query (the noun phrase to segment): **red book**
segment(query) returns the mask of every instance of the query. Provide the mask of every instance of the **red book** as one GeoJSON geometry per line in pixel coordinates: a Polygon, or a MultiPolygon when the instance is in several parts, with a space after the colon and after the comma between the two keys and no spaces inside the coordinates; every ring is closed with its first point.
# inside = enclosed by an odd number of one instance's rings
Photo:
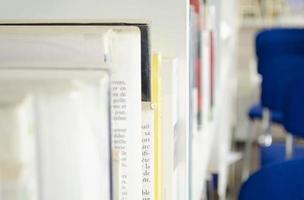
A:
{"type": "Polygon", "coordinates": [[[190,4],[194,6],[195,10],[196,13],[200,13],[201,9],[201,5],[200,0],[190,0],[190,4]]]}

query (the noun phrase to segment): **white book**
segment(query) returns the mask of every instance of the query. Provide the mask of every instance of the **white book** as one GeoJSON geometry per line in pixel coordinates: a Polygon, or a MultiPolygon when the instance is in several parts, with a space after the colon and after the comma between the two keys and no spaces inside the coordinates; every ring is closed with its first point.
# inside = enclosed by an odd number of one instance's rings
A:
{"type": "Polygon", "coordinates": [[[31,200],[47,199],[72,200],[81,200],[90,199],[94,200],[111,198],[110,177],[110,141],[109,88],[109,77],[107,72],[99,70],[93,72],[80,70],[71,73],[67,70],[40,70],[0,69],[0,91],[2,95],[0,99],[1,103],[0,122],[2,130],[7,130],[1,132],[1,140],[9,145],[4,146],[0,153],[1,165],[1,174],[6,173],[8,177],[1,177],[1,194],[4,199],[12,199],[27,198],[31,200]],[[8,159],[7,152],[12,152],[8,159]]]}
{"type": "Polygon", "coordinates": [[[141,66],[140,33],[138,29],[134,27],[124,32],[117,31],[112,40],[112,55],[113,63],[116,67],[112,72],[112,129],[114,138],[113,139],[113,148],[120,151],[121,164],[120,177],[120,186],[118,191],[120,198],[124,200],[141,199],[142,197],[142,176],[141,172],[142,166],[142,157],[141,118],[141,66]]]}
{"type": "Polygon", "coordinates": [[[112,126],[113,141],[112,145],[114,149],[120,151],[121,166],[119,178],[119,188],[114,187],[114,192],[118,192],[121,199],[142,199],[141,149],[141,59],[140,32],[138,28],[134,26],[115,26],[97,25],[75,25],[71,26],[67,25],[38,26],[28,25],[20,26],[14,25],[10,26],[0,25],[0,69],[66,69],[72,73],[77,69],[90,70],[106,69],[111,72],[112,126]]]}
{"type": "Polygon", "coordinates": [[[1,131],[0,136],[0,169],[1,199],[18,199],[22,193],[30,199],[37,199],[38,197],[36,172],[34,168],[36,163],[34,153],[35,139],[32,126],[34,120],[31,101],[27,98],[16,96],[13,98],[3,98],[5,93],[1,92],[0,105],[0,127],[1,131]]]}
{"type": "Polygon", "coordinates": [[[143,195],[142,199],[145,200],[154,200],[155,198],[155,177],[154,168],[155,164],[154,160],[155,156],[154,152],[155,152],[154,136],[155,122],[155,110],[153,104],[150,102],[142,102],[142,164],[143,182],[142,195],[143,195]]]}
{"type": "Polygon", "coordinates": [[[102,83],[102,79],[94,83],[87,84],[77,83],[77,89],[66,91],[59,91],[56,95],[52,92],[39,94],[37,96],[35,104],[38,119],[38,160],[42,160],[38,165],[40,170],[39,179],[39,184],[41,184],[41,193],[38,199],[49,200],[53,199],[72,200],[84,200],[88,199],[97,200],[101,198],[110,199],[110,190],[109,186],[110,180],[110,168],[108,164],[110,160],[109,155],[110,151],[109,146],[110,139],[109,128],[108,124],[109,120],[107,113],[108,109],[108,91],[109,83],[102,83]]]}
{"type": "Polygon", "coordinates": [[[178,157],[174,155],[176,151],[175,141],[178,134],[176,130],[178,115],[178,88],[177,90],[178,82],[177,70],[176,59],[164,58],[162,61],[161,73],[161,78],[163,82],[162,87],[162,95],[162,127],[163,139],[162,137],[163,145],[163,173],[163,185],[164,195],[163,199],[173,199],[173,192],[177,189],[174,186],[174,172],[176,169],[176,162],[173,158],[178,157]]]}

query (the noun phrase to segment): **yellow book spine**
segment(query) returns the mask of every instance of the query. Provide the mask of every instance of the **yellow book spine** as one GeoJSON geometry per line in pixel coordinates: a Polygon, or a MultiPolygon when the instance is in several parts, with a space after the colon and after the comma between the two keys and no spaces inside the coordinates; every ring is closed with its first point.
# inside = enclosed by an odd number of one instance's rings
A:
{"type": "Polygon", "coordinates": [[[155,106],[155,133],[154,131],[155,137],[155,190],[155,200],[162,200],[163,195],[162,192],[162,187],[163,189],[162,182],[162,146],[161,119],[161,82],[160,75],[161,59],[161,55],[156,53],[154,53],[152,59],[152,68],[151,72],[152,78],[151,77],[152,85],[152,102],[155,106]]]}

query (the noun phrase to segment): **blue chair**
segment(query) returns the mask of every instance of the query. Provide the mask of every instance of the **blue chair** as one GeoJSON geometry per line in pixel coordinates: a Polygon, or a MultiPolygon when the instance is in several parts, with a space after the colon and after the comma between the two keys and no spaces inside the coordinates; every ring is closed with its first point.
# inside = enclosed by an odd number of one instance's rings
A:
{"type": "Polygon", "coordinates": [[[298,145],[294,149],[293,140],[293,136],[304,138],[304,125],[301,120],[304,116],[304,109],[302,104],[304,101],[304,96],[301,96],[304,91],[304,70],[304,57],[296,56],[289,56],[287,57],[280,57],[273,61],[276,66],[275,75],[268,79],[265,84],[270,88],[263,86],[265,92],[271,92],[275,91],[273,97],[268,99],[269,101],[269,108],[274,109],[282,110],[284,118],[282,125],[283,124],[287,133],[285,145],[275,143],[268,147],[261,147],[261,165],[264,166],[276,162],[284,160],[287,158],[304,157],[304,150],[303,145],[298,145]]]}
{"type": "MultiPolygon", "coordinates": [[[[259,143],[269,147],[272,143],[271,128],[272,123],[282,124],[283,120],[283,116],[282,112],[268,109],[265,109],[268,101],[267,97],[271,98],[273,95],[271,90],[265,92],[263,86],[267,87],[268,84],[262,84],[261,90],[262,94],[261,102],[251,106],[248,112],[249,124],[249,133],[246,144],[245,155],[245,160],[243,170],[243,177],[244,179],[248,177],[250,170],[250,159],[251,149],[254,131],[254,122],[257,121],[263,120],[263,124],[264,134],[259,137],[259,143]],[[268,114],[265,117],[264,110],[268,114]]],[[[285,49],[279,51],[282,44],[289,40],[289,37],[286,37],[286,32],[290,32],[285,29],[267,29],[269,30],[264,30],[257,34],[255,43],[256,47],[257,67],[257,71],[261,76],[264,83],[267,79],[269,77],[267,72],[276,68],[272,63],[272,60],[283,54],[286,54],[285,49]],[[279,41],[278,38],[282,38],[279,41]]]]}
{"type": "MultiPolygon", "coordinates": [[[[285,142],[281,141],[282,142],[274,142],[271,146],[267,147],[262,146],[260,149],[260,165],[264,167],[269,165],[281,162],[286,161],[286,157],[287,153],[286,150],[286,146],[285,142]]],[[[304,159],[304,148],[303,144],[294,144],[292,148],[292,159],[296,159],[294,158],[301,159],[299,158],[304,159]]]]}
{"type": "Polygon", "coordinates": [[[239,196],[239,200],[300,200],[304,199],[304,160],[303,159],[299,160],[294,160],[286,161],[265,167],[261,169],[255,173],[242,185],[239,196]]]}
{"type": "MultiPolygon", "coordinates": [[[[286,156],[290,158],[291,157],[293,156],[293,138],[292,136],[304,139],[304,76],[300,77],[299,77],[294,81],[290,83],[285,97],[284,118],[284,127],[289,136],[286,142],[286,156]]],[[[304,62],[302,66],[304,69],[304,62]]]]}
{"type": "Polygon", "coordinates": [[[291,83],[297,80],[302,78],[304,73],[304,52],[302,56],[293,55],[289,56],[282,56],[269,62],[273,69],[269,67],[269,68],[264,69],[264,73],[267,78],[263,79],[262,83],[261,100],[263,102],[263,106],[271,110],[277,111],[282,113],[283,119],[282,117],[282,122],[284,122],[284,111],[286,98],[286,92],[290,89],[291,83]]]}
{"type": "MultiPolygon", "coordinates": [[[[288,90],[292,81],[303,78],[304,80],[304,51],[303,56],[297,55],[290,55],[277,57],[276,59],[270,59],[268,62],[268,66],[263,69],[264,77],[262,83],[261,101],[263,102],[263,106],[272,111],[277,111],[275,112],[270,112],[272,116],[279,115],[280,119],[275,121],[284,124],[284,113],[283,111],[285,107],[285,98],[287,95],[286,93],[288,90]]],[[[250,133],[246,146],[245,164],[243,174],[244,179],[249,176],[250,156],[252,141],[252,137],[250,133]]],[[[287,147],[290,147],[292,142],[292,137],[288,136],[286,141],[287,147]]],[[[272,141],[268,142],[271,143],[272,141]]]]}
{"type": "MultiPolygon", "coordinates": [[[[285,79],[281,77],[291,71],[287,68],[293,68],[293,65],[287,59],[300,58],[304,55],[304,29],[284,28],[274,28],[272,29],[264,30],[259,33],[256,38],[256,53],[258,64],[257,72],[262,76],[261,93],[261,102],[252,106],[249,110],[248,115],[250,122],[249,126],[250,130],[246,145],[243,178],[248,177],[249,173],[251,147],[253,138],[253,122],[259,120],[263,119],[264,129],[264,134],[259,139],[260,143],[266,144],[263,146],[270,146],[272,142],[271,129],[271,124],[276,123],[282,125],[284,117],[282,110],[283,105],[282,94],[284,94],[284,89],[285,79]],[[278,59],[285,60],[286,66],[278,61],[278,59]],[[268,115],[267,116],[263,115],[265,110],[268,115]],[[285,67],[287,71],[283,72],[285,67]],[[279,86],[283,84],[283,87],[279,86]]],[[[286,81],[288,83],[288,77],[286,81]]]]}
{"type": "MultiPolygon", "coordinates": [[[[304,55],[304,29],[290,28],[273,28],[264,30],[259,33],[256,38],[256,53],[258,66],[257,69],[258,73],[262,76],[263,80],[267,78],[267,72],[264,70],[274,70],[274,66],[271,64],[272,60],[278,58],[276,57],[285,56],[304,55]]],[[[261,102],[254,105],[250,108],[248,112],[248,116],[251,121],[257,120],[261,120],[263,117],[263,112],[264,108],[268,108],[269,104],[267,102],[268,98],[266,97],[273,96],[267,91],[268,96],[264,95],[261,100],[261,102]]],[[[281,110],[270,110],[271,112],[269,121],[275,123],[282,124],[283,120],[283,116],[281,110]]],[[[262,89],[263,92],[263,86],[262,89]]]]}
{"type": "MultiPolygon", "coordinates": [[[[255,103],[250,109],[248,113],[248,116],[251,121],[257,120],[261,120],[263,117],[263,107],[261,103],[255,103]]],[[[278,124],[282,124],[283,122],[283,113],[281,112],[272,111],[271,114],[271,122],[278,124]]]]}
{"type": "Polygon", "coordinates": [[[256,41],[256,55],[258,59],[258,67],[257,72],[263,76],[263,69],[267,67],[267,63],[269,60],[277,58],[277,56],[284,55],[286,56],[291,55],[303,55],[304,51],[304,47],[303,45],[304,41],[304,37],[303,35],[304,29],[300,28],[273,28],[269,29],[266,29],[257,34],[256,41]]]}

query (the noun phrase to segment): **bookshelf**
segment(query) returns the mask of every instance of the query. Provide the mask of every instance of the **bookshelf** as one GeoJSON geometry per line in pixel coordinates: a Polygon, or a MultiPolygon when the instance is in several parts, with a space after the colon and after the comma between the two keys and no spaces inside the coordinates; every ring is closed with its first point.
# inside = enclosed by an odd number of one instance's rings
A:
{"type": "MultiPolygon", "coordinates": [[[[200,44],[202,49],[201,56],[203,109],[201,126],[195,125],[196,119],[191,114],[200,100],[192,101],[197,97],[190,98],[192,94],[191,81],[189,74],[191,73],[190,58],[192,36],[191,35],[190,16],[191,4],[185,0],[140,0],[111,1],[107,0],[76,0],[72,2],[68,0],[55,0],[43,3],[36,0],[20,1],[15,0],[5,0],[0,9],[0,19],[2,23],[71,23],[81,25],[85,24],[122,23],[131,26],[138,24],[147,24],[151,33],[150,42],[151,52],[160,54],[162,58],[161,65],[168,68],[174,66],[177,80],[172,82],[172,92],[162,93],[165,97],[164,104],[170,105],[169,100],[176,100],[176,106],[165,110],[176,114],[168,116],[165,112],[163,116],[170,117],[170,123],[175,123],[174,126],[166,126],[166,130],[174,136],[163,139],[171,142],[169,146],[170,151],[165,151],[164,155],[171,155],[170,160],[166,161],[163,167],[169,172],[173,168],[169,178],[163,180],[171,186],[156,194],[155,199],[160,200],[168,198],[184,200],[186,199],[193,200],[199,199],[205,196],[205,182],[210,173],[218,173],[220,178],[219,194],[224,199],[229,162],[222,162],[223,158],[230,154],[231,130],[235,122],[231,116],[234,111],[235,85],[235,45],[237,36],[235,14],[236,1],[228,2],[221,0],[215,0],[205,3],[201,3],[202,15],[200,20],[205,23],[199,36],[202,40],[200,44]],[[215,57],[214,62],[214,101],[211,108],[211,94],[210,83],[211,63],[210,59],[211,53],[210,32],[213,32],[215,57]],[[203,49],[204,42],[209,43],[203,49]],[[223,105],[222,99],[226,99],[223,105]]],[[[114,168],[119,172],[121,156],[119,152],[114,152],[115,159],[114,168]]],[[[140,194],[137,186],[129,191],[129,198],[134,198],[133,193],[140,194]]],[[[139,159],[141,149],[132,150],[134,160],[139,159]]],[[[163,73],[173,73],[172,70],[163,70],[163,73]]],[[[114,194],[114,199],[122,196],[114,194]]],[[[161,77],[171,78],[165,74],[161,77]]],[[[140,82],[137,75],[135,81],[140,82]]],[[[140,140],[134,136],[132,140],[140,140]]],[[[135,170],[130,170],[134,173],[139,173],[135,170]]],[[[137,97],[136,105],[140,102],[137,97]]],[[[163,148],[167,144],[160,144],[163,148]]],[[[120,174],[114,177],[119,179],[120,174]]],[[[122,48],[125,52],[128,48],[122,48]]],[[[132,64],[138,66],[138,62],[132,64]]]]}

